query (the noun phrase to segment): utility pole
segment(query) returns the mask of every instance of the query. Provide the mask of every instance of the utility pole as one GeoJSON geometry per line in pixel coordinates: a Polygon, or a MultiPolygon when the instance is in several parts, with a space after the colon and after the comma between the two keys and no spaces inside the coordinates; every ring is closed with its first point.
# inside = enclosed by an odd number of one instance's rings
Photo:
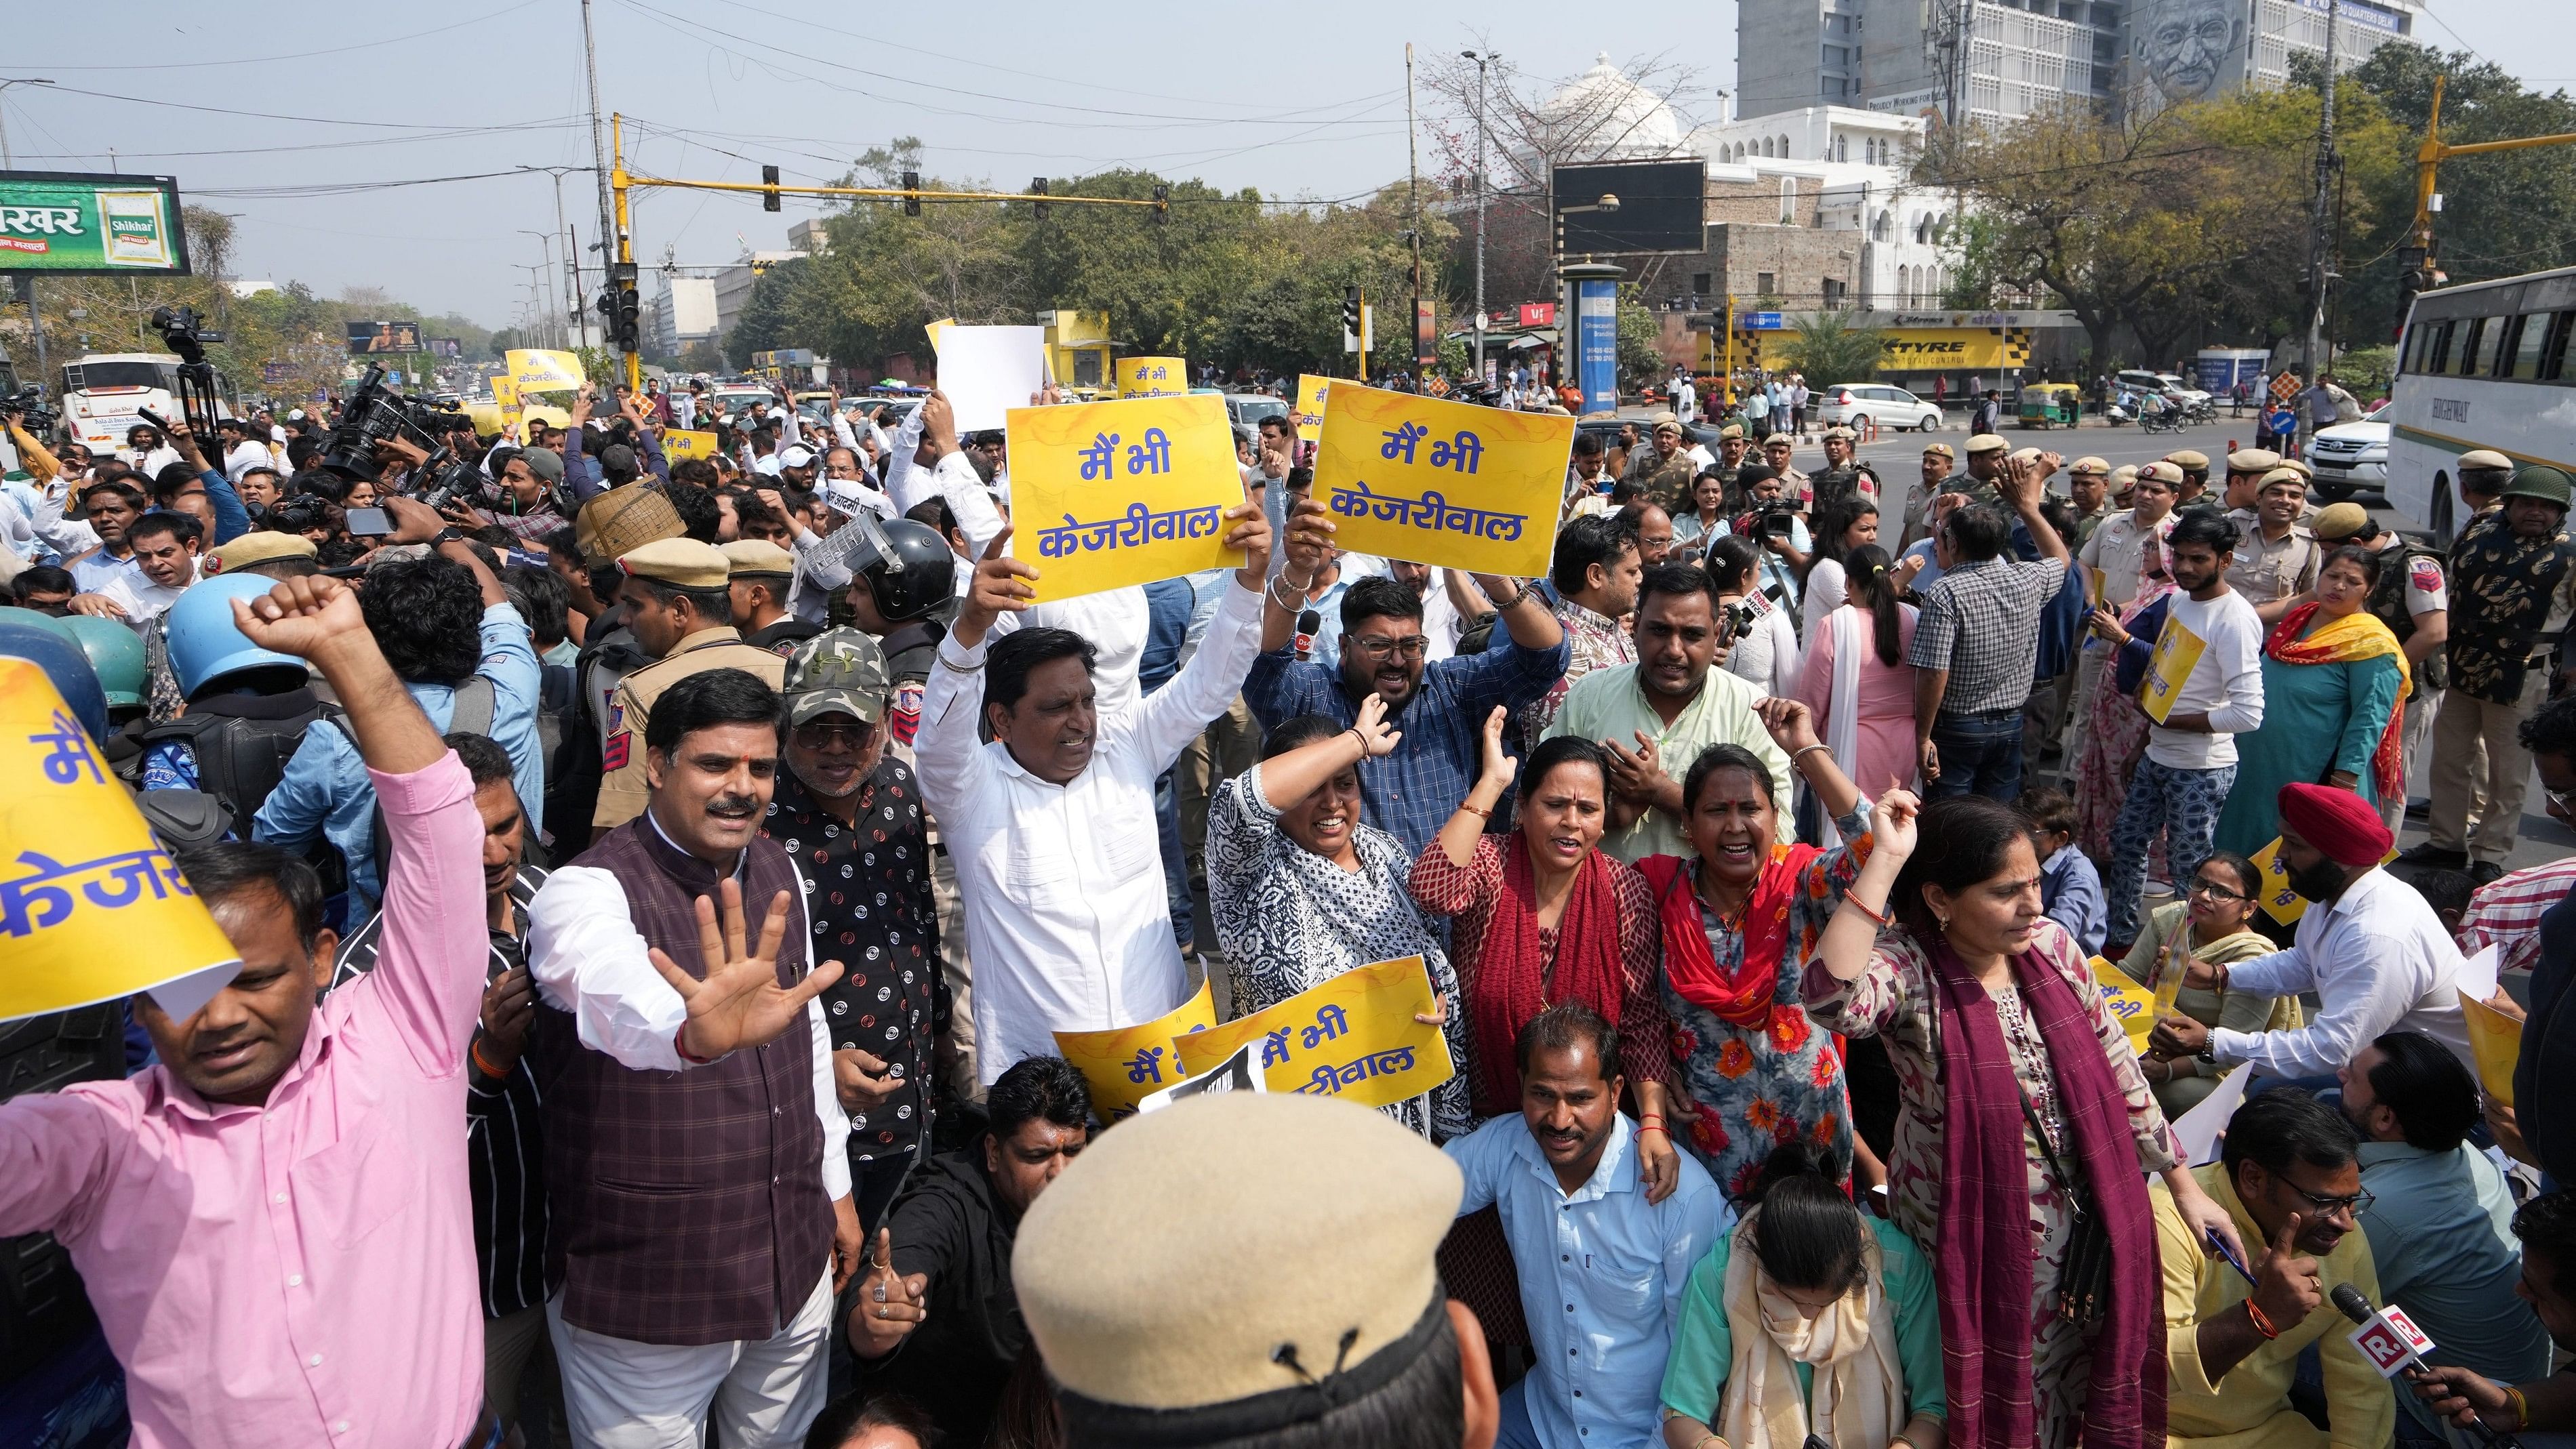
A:
{"type": "Polygon", "coordinates": [[[1485,338],[1487,323],[1485,292],[1485,267],[1487,164],[1486,100],[1489,54],[1468,51],[1461,54],[1476,62],[1478,68],[1476,172],[1476,232],[1474,274],[1474,357],[1471,370],[1475,381],[1482,383],[1485,373],[1485,338]]]}
{"type": "Polygon", "coordinates": [[[2305,344],[2304,368],[2312,385],[2325,365],[2325,322],[2330,274],[2332,180],[2337,164],[2335,154],[2335,94],[2338,69],[2339,0],[2328,0],[2320,120],[2316,154],[2309,285],[2311,309],[2305,344]]]}
{"type": "MultiPolygon", "coordinates": [[[[593,33],[591,0],[582,0],[581,11],[584,39],[590,125],[599,213],[599,232],[603,245],[603,276],[607,274],[610,262],[615,258],[618,233],[612,215],[608,159],[603,137],[593,33]]],[[[576,296],[580,290],[576,271],[576,296]]]]}
{"type": "Polygon", "coordinates": [[[1417,387],[1420,381],[1422,329],[1423,279],[1421,221],[1415,132],[1414,47],[1409,41],[1405,47],[1407,83],[1408,174],[1408,202],[1411,215],[1412,285],[1414,309],[1412,321],[1417,387]]]}
{"type": "MultiPolygon", "coordinates": [[[[36,275],[31,272],[24,275],[19,284],[29,312],[39,386],[51,386],[46,382],[50,375],[45,336],[36,291],[36,275]]],[[[5,93],[8,88],[19,85],[54,85],[53,80],[40,78],[0,79],[0,169],[13,169],[5,126],[5,93]]]]}

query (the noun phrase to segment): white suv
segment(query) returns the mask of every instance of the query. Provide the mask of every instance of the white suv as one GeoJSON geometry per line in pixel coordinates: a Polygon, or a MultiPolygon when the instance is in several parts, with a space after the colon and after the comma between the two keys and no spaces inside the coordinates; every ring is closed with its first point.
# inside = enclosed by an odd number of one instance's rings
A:
{"type": "Polygon", "coordinates": [[[2115,386],[2139,391],[2160,393],[2171,401],[2188,405],[2212,402],[2210,394],[2191,385],[2179,375],[2142,370],[2126,370],[2115,374],[2115,386]]]}
{"type": "Polygon", "coordinates": [[[1841,384],[1823,388],[1818,420],[1824,426],[1847,426],[1858,430],[1873,424],[1885,431],[1909,430],[1930,431],[1942,423],[1942,409],[1934,403],[1923,400],[1903,388],[1884,384],[1841,384]]]}
{"type": "Polygon", "coordinates": [[[2384,491],[2387,484],[2392,405],[2384,405],[2358,421],[2332,426],[2318,431],[2310,442],[2308,458],[2316,473],[2314,493],[2329,502],[2340,501],[2358,490],[2384,491]]]}

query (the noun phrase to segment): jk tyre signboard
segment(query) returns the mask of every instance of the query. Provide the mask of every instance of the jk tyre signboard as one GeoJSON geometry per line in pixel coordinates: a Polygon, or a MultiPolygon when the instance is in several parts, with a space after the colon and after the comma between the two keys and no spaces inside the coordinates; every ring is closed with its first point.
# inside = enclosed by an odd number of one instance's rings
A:
{"type": "Polygon", "coordinates": [[[110,174],[0,171],[0,272],[21,271],[71,275],[184,275],[190,273],[175,178],[110,174]]]}

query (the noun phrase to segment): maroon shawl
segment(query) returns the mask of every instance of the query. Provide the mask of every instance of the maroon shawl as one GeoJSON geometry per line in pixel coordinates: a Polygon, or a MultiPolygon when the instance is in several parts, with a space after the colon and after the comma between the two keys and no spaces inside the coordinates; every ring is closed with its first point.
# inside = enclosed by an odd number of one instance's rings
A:
{"type": "Polygon", "coordinates": [[[1549,967],[1535,915],[1536,892],[1528,842],[1520,829],[1501,838],[1502,886],[1482,939],[1467,1008],[1480,1071],[1476,1107],[1480,1116],[1519,1110],[1521,1091],[1514,1050],[1519,1031],[1550,1005],[1573,1000],[1584,1003],[1617,1027],[1627,991],[1620,949],[1620,914],[1611,876],[1612,862],[1596,847],[1580,863],[1558,922],[1553,972],[1549,967]]]}
{"type": "MultiPolygon", "coordinates": [[[[1936,1272],[1949,1407],[1950,1449],[2018,1449],[2033,1442],[2032,1369],[2034,1259],[2022,1105],[1996,1006],[1943,939],[1929,946],[1938,998],[1940,1066],[1946,1106],[1936,1272]]],[[[2012,958],[2023,1005],[2049,1053],[2060,1108],[2071,1136],[2071,1165],[2080,1173],[2113,1246],[2109,1303],[2095,1336],[2082,1422],[2085,1449],[2159,1449],[2165,1441],[2166,1376],[2155,1224],[2119,1085],[2086,1009],[2074,990],[2038,951],[2012,958]]]]}

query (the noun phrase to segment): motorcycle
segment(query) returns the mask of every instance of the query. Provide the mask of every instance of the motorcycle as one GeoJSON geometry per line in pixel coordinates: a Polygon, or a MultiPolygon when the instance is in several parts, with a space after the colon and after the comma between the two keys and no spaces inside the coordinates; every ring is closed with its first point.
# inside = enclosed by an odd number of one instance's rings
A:
{"type": "Polygon", "coordinates": [[[2183,418],[2180,409],[2170,407],[2140,414],[2138,421],[2142,433],[2179,432],[2183,425],[2183,418]]]}

